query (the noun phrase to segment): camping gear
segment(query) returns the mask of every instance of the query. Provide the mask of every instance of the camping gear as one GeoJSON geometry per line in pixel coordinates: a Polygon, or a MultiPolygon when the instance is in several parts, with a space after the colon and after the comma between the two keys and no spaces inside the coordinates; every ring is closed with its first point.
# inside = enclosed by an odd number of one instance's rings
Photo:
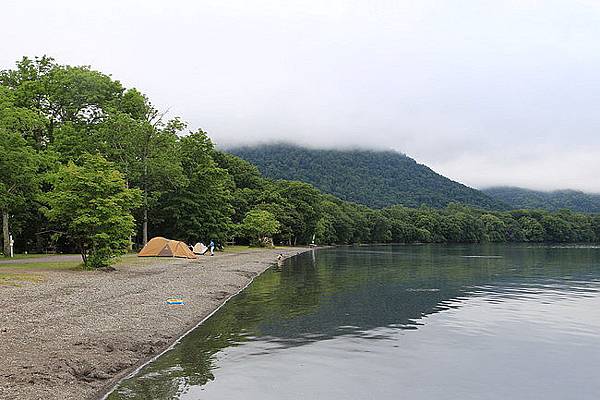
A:
{"type": "Polygon", "coordinates": [[[200,243],[196,243],[193,248],[193,253],[198,254],[196,255],[201,255],[205,254],[208,249],[204,244],[199,242],[200,243]]]}
{"type": "Polygon", "coordinates": [[[174,257],[194,259],[198,257],[188,248],[186,244],[180,241],[171,240],[161,237],[156,237],[151,239],[138,254],[139,257],[174,257]]]}
{"type": "Polygon", "coordinates": [[[182,299],[175,298],[171,298],[166,300],[166,302],[170,305],[184,305],[184,301],[182,299]]]}

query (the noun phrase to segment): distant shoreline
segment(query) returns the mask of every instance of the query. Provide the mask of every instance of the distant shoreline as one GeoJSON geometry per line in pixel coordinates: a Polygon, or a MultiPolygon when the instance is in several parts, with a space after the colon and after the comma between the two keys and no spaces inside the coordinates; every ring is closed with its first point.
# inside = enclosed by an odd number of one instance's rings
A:
{"type": "Polygon", "coordinates": [[[21,287],[0,286],[0,299],[4,304],[0,322],[0,352],[5,360],[0,367],[0,397],[8,399],[93,399],[104,398],[118,382],[172,347],[184,336],[208,318],[228,300],[249,285],[254,278],[276,263],[278,253],[288,258],[312,249],[295,247],[272,249],[252,249],[237,253],[219,253],[214,257],[201,257],[197,260],[159,258],[120,267],[115,272],[47,271],[42,282],[27,284],[21,287]],[[168,305],[165,300],[170,297],[178,297],[184,299],[185,305],[168,305]]]}

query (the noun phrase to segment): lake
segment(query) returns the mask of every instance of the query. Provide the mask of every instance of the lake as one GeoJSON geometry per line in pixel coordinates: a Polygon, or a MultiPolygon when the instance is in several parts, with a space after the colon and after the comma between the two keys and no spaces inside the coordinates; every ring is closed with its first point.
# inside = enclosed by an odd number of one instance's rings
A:
{"type": "Polygon", "coordinates": [[[108,399],[432,399],[600,399],[600,247],[586,246],[494,245],[396,245],[324,249],[302,254],[266,272],[169,351],[118,386],[108,399]]]}

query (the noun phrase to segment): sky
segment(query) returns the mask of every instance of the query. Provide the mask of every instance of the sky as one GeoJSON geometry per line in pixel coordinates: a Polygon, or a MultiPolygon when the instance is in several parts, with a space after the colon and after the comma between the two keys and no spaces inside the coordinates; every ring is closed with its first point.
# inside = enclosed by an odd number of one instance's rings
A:
{"type": "Polygon", "coordinates": [[[102,0],[2,0],[2,23],[0,27],[0,69],[11,68],[21,56],[52,55],[61,64],[88,65],[146,93],[157,107],[187,121],[190,129],[204,128],[220,148],[273,141],[291,142],[312,147],[340,148],[357,147],[398,150],[454,180],[479,188],[504,184],[545,190],[568,188],[600,193],[600,2],[589,0],[442,1],[342,0],[220,0],[216,1],[102,0]]]}

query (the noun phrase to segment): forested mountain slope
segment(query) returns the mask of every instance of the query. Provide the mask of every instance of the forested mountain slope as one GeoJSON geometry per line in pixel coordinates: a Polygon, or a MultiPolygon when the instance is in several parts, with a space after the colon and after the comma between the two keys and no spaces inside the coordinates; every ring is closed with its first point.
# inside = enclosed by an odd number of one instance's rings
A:
{"type": "Polygon", "coordinates": [[[291,145],[273,144],[229,149],[230,152],[256,165],[265,176],[276,179],[298,180],[310,183],[325,192],[330,193],[346,200],[378,208],[399,204],[406,206],[417,207],[423,204],[434,207],[443,207],[452,202],[457,202],[487,209],[502,209],[506,208],[502,203],[476,190],[442,176],[404,154],[392,151],[350,150],[331,150],[309,149],[291,145]]]}
{"type": "Polygon", "coordinates": [[[562,209],[568,209],[580,212],[600,212],[600,194],[591,194],[573,190],[561,190],[548,192],[538,191],[515,187],[494,187],[492,188],[484,189],[483,192],[496,199],[505,203],[514,209],[534,208],[539,209],[543,209],[552,211],[562,209]]]}

